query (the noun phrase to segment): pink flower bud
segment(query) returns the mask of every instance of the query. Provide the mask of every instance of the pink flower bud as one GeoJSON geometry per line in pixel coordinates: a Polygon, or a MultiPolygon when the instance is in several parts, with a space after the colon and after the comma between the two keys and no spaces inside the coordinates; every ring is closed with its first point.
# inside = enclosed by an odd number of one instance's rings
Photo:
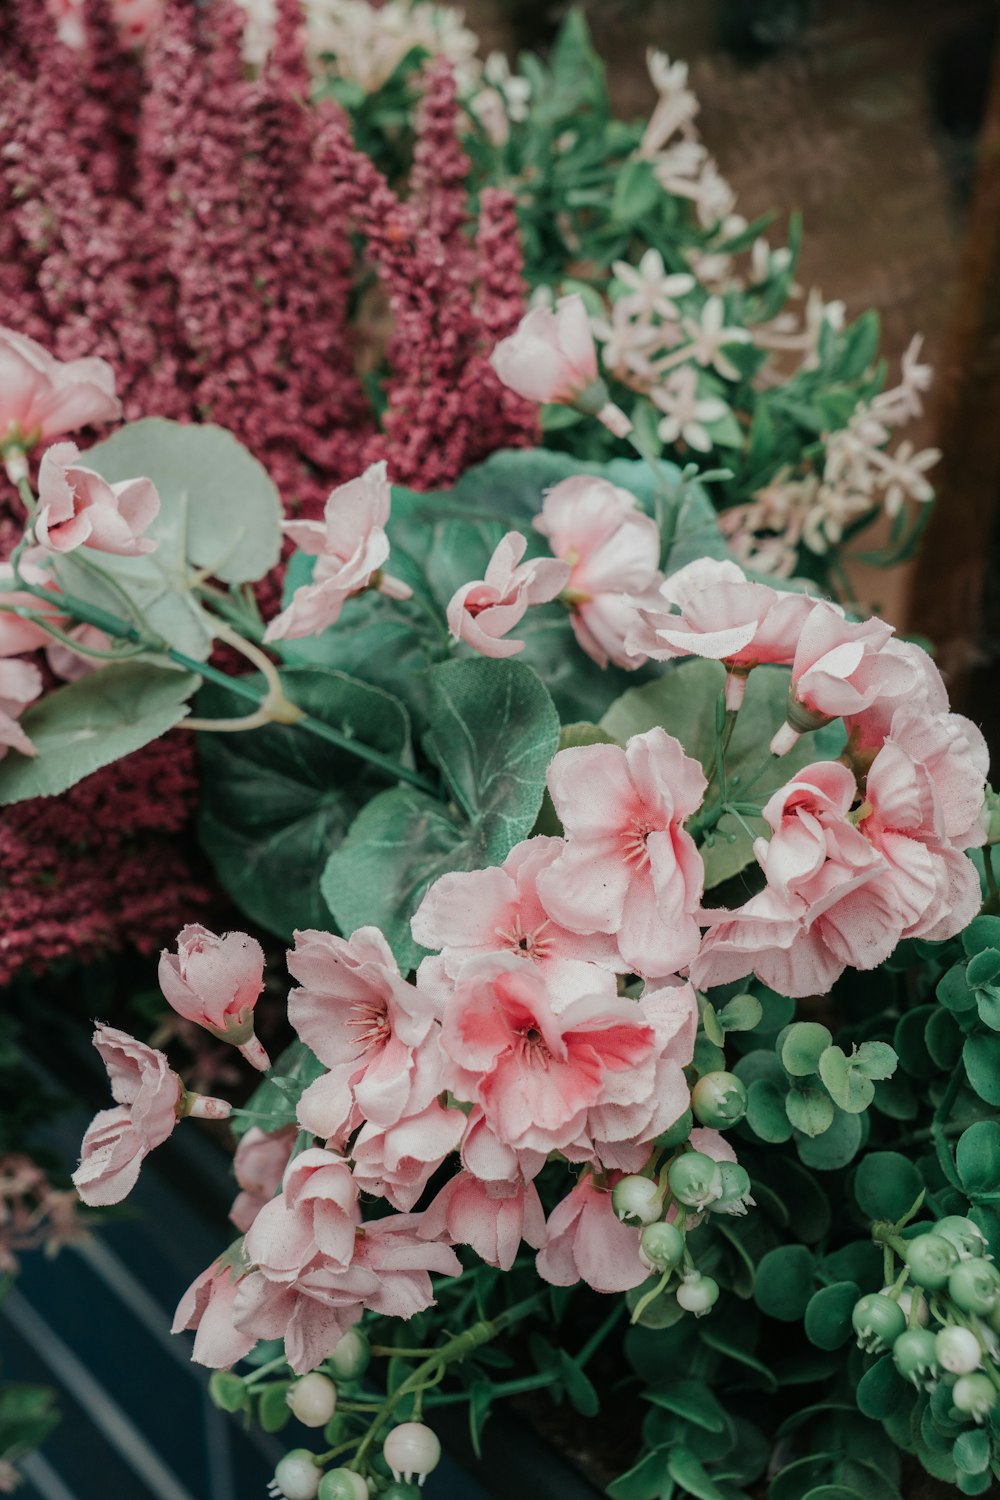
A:
{"type": "Polygon", "coordinates": [[[40,546],[51,552],[66,553],[84,545],[99,551],[125,556],[143,555],[155,550],[158,543],[141,535],[157,517],[161,501],[151,480],[139,477],[112,484],[95,472],[75,463],[80,451],[73,442],[56,444],[43,455],[39,472],[40,509],[35,522],[35,533],[40,546]]]}
{"type": "Polygon", "coordinates": [[[6,328],[0,328],[0,447],[29,449],[39,442],[88,425],[118,420],[122,408],[115,394],[113,369],[101,358],[85,358],[62,363],[32,339],[6,328]]]}
{"type": "Polygon", "coordinates": [[[238,1047],[245,1059],[263,1072],[270,1066],[267,1054],[254,1035],[253,1009],[263,989],[264,954],[258,942],[245,933],[235,932],[219,937],[195,923],[184,928],[179,935],[177,955],[162,951],[157,972],[161,988],[170,1005],[184,1018],[204,1027],[213,1035],[238,1047]]]}

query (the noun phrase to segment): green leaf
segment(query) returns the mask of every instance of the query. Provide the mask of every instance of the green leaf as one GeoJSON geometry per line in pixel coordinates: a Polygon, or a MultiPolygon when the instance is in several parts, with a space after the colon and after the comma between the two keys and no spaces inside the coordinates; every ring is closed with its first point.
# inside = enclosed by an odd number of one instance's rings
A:
{"type": "Polygon", "coordinates": [[[993,1120],[981,1120],[968,1127],[959,1138],[956,1148],[956,1162],[959,1176],[963,1186],[972,1198],[997,1192],[1000,1181],[1000,1124],[993,1120]]]}
{"type": "Polygon", "coordinates": [[[976,1003],[975,993],[969,986],[966,976],[966,965],[960,962],[947,971],[938,983],[936,993],[938,1000],[951,1011],[958,1014],[973,1009],[976,1003]]]}
{"type": "Polygon", "coordinates": [[[815,1022],[797,1022],[788,1027],[781,1042],[780,1053],[781,1062],[789,1074],[795,1077],[806,1077],[816,1073],[823,1055],[831,1047],[832,1037],[827,1027],[815,1022]]]}
{"type": "Polygon", "coordinates": [[[864,1416],[877,1420],[887,1420],[901,1409],[910,1390],[895,1368],[891,1355],[886,1354],[878,1358],[862,1376],[857,1386],[856,1397],[858,1408],[864,1416]]]}
{"type": "Polygon", "coordinates": [[[303,1042],[295,1039],[281,1054],[273,1065],[269,1076],[258,1085],[245,1106],[245,1110],[253,1112],[253,1117],[235,1115],[229,1123],[233,1133],[238,1138],[254,1125],[268,1133],[273,1133],[296,1121],[296,1111],[299,1099],[307,1087],[325,1072],[325,1068],[303,1042]]]}
{"type": "MultiPolygon", "coordinates": [[[[320,880],[331,852],[340,845],[360,809],[386,785],[386,776],[355,756],[296,726],[272,724],[245,734],[207,732],[198,735],[204,784],[198,825],[200,840],[224,889],[249,918],[286,939],[297,929],[328,926],[329,912],[320,892],[320,880]]],[[[280,672],[286,696],[304,711],[404,764],[411,764],[409,718],[401,702],[380,689],[327,668],[293,667],[280,672]]],[[[199,716],[225,719],[243,714],[247,705],[230,691],[209,684],[198,698],[199,716]]]]}
{"type": "Polygon", "coordinates": [[[871,1104],[875,1096],[875,1085],[855,1067],[853,1060],[847,1057],[841,1048],[831,1045],[821,1055],[819,1063],[820,1076],[832,1099],[841,1109],[853,1114],[860,1114],[871,1104]]]}
{"type": "Polygon", "coordinates": [[[961,934],[961,941],[966,953],[971,956],[991,947],[1000,949],[1000,917],[992,915],[982,915],[975,918],[961,934]]]}
{"type": "Polygon", "coordinates": [[[600,1401],[597,1391],[586,1374],[565,1350],[559,1350],[559,1364],[565,1390],[571,1404],[583,1417],[594,1418],[600,1410],[600,1401]]]}
{"type": "Polygon", "coordinates": [[[261,1394],[258,1407],[258,1421],[265,1432],[274,1433],[281,1431],[291,1417],[291,1411],[288,1405],[287,1397],[291,1382],[287,1381],[279,1381],[267,1385],[261,1394]]]}
{"type": "MultiPolygon", "coordinates": [[[[659,724],[679,740],[687,754],[706,766],[714,765],[716,738],[715,722],[716,704],[727,677],[721,663],[691,658],[670,666],[661,677],[644,686],[630,688],[607,710],[600,722],[620,743],[659,724]]],[[[732,797],[738,800],[740,782],[750,780],[763,758],[763,749],[784,718],[790,673],[780,668],[764,667],[749,674],[747,691],[726,756],[727,779],[732,797]]],[[[769,832],[763,818],[743,815],[746,828],[729,812],[722,817],[713,832],[713,842],[701,848],[708,889],[737,874],[753,859],[753,838],[769,832]]],[[[805,734],[791,751],[753,783],[752,799],[761,805],[798,770],[818,757],[815,737],[805,734]]]]}
{"type": "Polygon", "coordinates": [[[805,1165],[820,1170],[832,1170],[844,1166],[854,1158],[865,1134],[860,1116],[837,1109],[835,1113],[833,1122],[827,1131],[813,1139],[804,1136],[797,1139],[797,1148],[800,1159],[805,1165]]]}
{"type": "Polygon", "coordinates": [[[95,771],[159,738],[189,713],[187,702],[202,681],[197,675],[144,662],[130,661],[108,665],[46,695],[24,713],[19,722],[38,752],[32,759],[10,750],[0,764],[0,806],[38,797],[57,795],[95,771]]]}
{"type": "Polygon", "coordinates": [[[661,1493],[663,1480],[666,1475],[666,1458],[661,1449],[645,1454],[637,1464],[614,1480],[607,1489],[608,1500],[657,1500],[661,1493]]]}
{"type": "Polygon", "coordinates": [[[893,1076],[897,1068],[898,1060],[893,1048],[887,1043],[876,1041],[865,1041],[859,1046],[854,1054],[849,1060],[853,1066],[867,1078],[876,1081],[887,1080],[893,1076]]]}
{"type": "Polygon", "coordinates": [[[970,1084],[980,1098],[992,1105],[1000,1105],[1000,1035],[990,1034],[968,1036],[963,1047],[963,1059],[970,1084]]]}
{"type": "Polygon", "coordinates": [[[541,804],[546,770],[558,745],[559,724],[550,697],[536,675],[518,662],[477,660],[441,664],[429,673],[430,731],[426,741],[458,806],[450,807],[421,792],[401,788],[383,793],[364,807],[340,848],[331,855],[321,881],[323,895],[343,932],[369,923],[381,927],[402,968],[413,967],[422,952],[409,933],[409,921],[427,886],[445,871],[478,869],[501,862],[513,846],[530,833],[541,804]]]}
{"type": "Polygon", "coordinates": [[[719,1014],[719,1020],[724,1032],[746,1032],[754,1030],[763,1019],[763,1008],[759,999],[753,994],[746,993],[735,996],[728,1001],[719,1014]]]}
{"type": "Polygon", "coordinates": [[[241,1410],[246,1400],[246,1388],[244,1380],[239,1376],[224,1370],[214,1370],[209,1381],[209,1393],[215,1405],[225,1411],[233,1413],[241,1410]]]}
{"type": "Polygon", "coordinates": [[[707,1347],[739,1364],[756,1376],[762,1389],[772,1393],[778,1389],[778,1383],[772,1371],[751,1352],[733,1339],[724,1336],[712,1328],[699,1328],[699,1338],[707,1347]]]}
{"type": "Polygon", "coordinates": [[[904,1156],[894,1151],[868,1152],[859,1163],[853,1182],[854,1196],[862,1213],[870,1220],[886,1219],[895,1222],[908,1212],[924,1187],[922,1178],[916,1167],[904,1156]]]}
{"type": "Polygon", "coordinates": [[[162,561],[185,557],[189,564],[228,584],[259,580],[277,564],[280,554],[282,508],[279,493],[263,466],[226,430],[218,426],[181,423],[149,417],[126,425],[87,451],[86,464],[112,483],[141,475],[152,479],[160,496],[161,510],[146,535],[158,542],[162,561]]]}
{"type": "Polygon", "coordinates": [[[662,196],[662,190],[653,174],[652,164],[647,160],[640,158],[633,158],[624,164],[615,179],[610,208],[611,218],[618,223],[630,225],[654,209],[662,196]]]}
{"type": "Polygon", "coordinates": [[[819,1136],[828,1130],[834,1119],[834,1106],[827,1094],[816,1088],[792,1087],[784,1099],[785,1108],[789,1121],[794,1128],[809,1137],[819,1136]]]}
{"type": "Polygon", "coordinates": [[[990,1466],[990,1440],[988,1432],[981,1428],[961,1433],[954,1443],[952,1450],[952,1457],[956,1467],[961,1473],[972,1474],[984,1473],[990,1466]]]}
{"type": "Polygon", "coordinates": [[[689,1449],[678,1446],[670,1449],[667,1455],[667,1468],[671,1477],[683,1490],[701,1500],[728,1500],[723,1492],[710,1477],[701,1462],[689,1449]]]}
{"type": "Polygon", "coordinates": [[[815,1263],[812,1253],[802,1245],[777,1246],[767,1252],[758,1264],[754,1296],[757,1306],[767,1315],[783,1322],[794,1322],[802,1318],[814,1289],[815,1263]]]}
{"type": "Polygon", "coordinates": [[[717,1400],[705,1384],[694,1380],[680,1380],[643,1392],[644,1399],[691,1422],[707,1431],[715,1433],[722,1432],[725,1426],[725,1418],[717,1400]]]}
{"type": "Polygon", "coordinates": [[[853,1309],[861,1294],[858,1285],[851,1281],[842,1281],[822,1288],[811,1296],[805,1310],[804,1323],[806,1335],[816,1347],[828,1351],[838,1349],[852,1337],[852,1325],[851,1320],[853,1309]]]}

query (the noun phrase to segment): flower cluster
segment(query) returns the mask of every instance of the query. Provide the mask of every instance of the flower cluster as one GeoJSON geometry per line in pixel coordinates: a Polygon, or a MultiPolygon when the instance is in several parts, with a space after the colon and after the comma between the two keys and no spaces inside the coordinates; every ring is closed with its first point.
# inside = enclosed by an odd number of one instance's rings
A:
{"type": "Polygon", "coordinates": [[[18,1153],[8,1153],[0,1158],[0,1271],[7,1276],[17,1271],[19,1255],[41,1247],[47,1256],[53,1256],[64,1246],[79,1243],[87,1233],[79,1209],[77,1194],[70,1190],[55,1187],[42,1167],[28,1156],[18,1153]]]}

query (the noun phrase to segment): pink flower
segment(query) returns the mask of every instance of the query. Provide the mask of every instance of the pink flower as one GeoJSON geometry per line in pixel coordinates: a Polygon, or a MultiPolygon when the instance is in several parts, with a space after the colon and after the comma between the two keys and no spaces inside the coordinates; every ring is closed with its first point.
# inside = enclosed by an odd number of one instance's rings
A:
{"type": "Polygon", "coordinates": [[[266,1053],[254,1034],[253,1009],[263,989],[264,953],[259,943],[244,932],[232,932],[221,938],[197,924],[185,926],[177,938],[177,956],[162,950],[157,974],[165,999],[181,1016],[201,1026],[221,1040],[234,1044],[251,1064],[265,1072],[270,1065],[266,1053]]]}
{"type": "Polygon", "coordinates": [[[115,394],[113,370],[102,358],[84,358],[61,363],[32,339],[6,328],[0,328],[0,445],[26,450],[43,440],[93,424],[115,421],[121,416],[121,406],[115,394]]]}
{"type": "Polygon", "coordinates": [[[892,638],[892,627],[876,618],[858,623],[848,621],[840,608],[824,600],[814,604],[800,630],[792,666],[788,721],[778,730],[771,742],[772,753],[785,754],[806,729],[818,726],[837,716],[858,714],[884,697],[898,697],[917,684],[917,672],[910,660],[892,649],[884,650],[892,638]]]}
{"type": "Polygon", "coordinates": [[[197,1330],[191,1357],[197,1363],[215,1368],[227,1368],[247,1356],[257,1341],[256,1336],[237,1330],[234,1319],[237,1294],[244,1270],[240,1265],[233,1265],[228,1255],[214,1263],[198,1276],[183,1296],[177,1308],[171,1330],[175,1334],[187,1329],[197,1330]]]}
{"type": "Polygon", "coordinates": [[[17,721],[29,704],[40,696],[43,690],[43,680],[38,668],[27,662],[14,658],[0,658],[0,760],[10,747],[23,755],[31,757],[36,755],[36,747],[17,721]]]}
{"type": "Polygon", "coordinates": [[[656,599],[639,602],[639,620],[627,639],[632,653],[660,661],[693,655],[721,661],[727,667],[726,706],[734,711],[742,705],[748,673],[754,666],[765,663],[791,664],[803,624],[815,602],[802,594],[779,593],[766,585],[750,582],[735,563],[704,558],[689,564],[663,581],[656,599]]]}
{"type": "Polygon", "coordinates": [[[382,1126],[392,1126],[406,1114],[419,1113],[441,1089],[436,1014],[426,991],[420,992],[402,978],[386,941],[376,928],[358,929],[349,940],[316,931],[295,932],[295,948],[288,955],[288,969],[301,986],[289,994],[288,1014],[295,1031],[330,1071],[305,1089],[297,1114],[302,1127],[324,1138],[343,1138],[365,1119],[382,1126]]]}
{"type": "Polygon", "coordinates": [[[599,1293],[621,1293],[641,1285],[650,1274],[639,1258],[640,1230],[621,1224],[613,1209],[610,1188],[600,1188],[587,1172],[566,1198],[559,1203],[548,1219],[545,1242],[536,1259],[537,1274],[545,1281],[558,1286],[573,1285],[582,1280],[599,1293]]]}
{"type": "Polygon", "coordinates": [[[341,1266],[349,1265],[354,1255],[355,1232],[361,1221],[357,1186],[345,1158],[321,1147],[307,1149],[291,1159],[284,1173],[281,1192],[260,1209],[244,1239],[246,1257],[272,1280],[290,1281],[317,1256],[341,1266]]]}
{"type": "Polygon", "coordinates": [[[87,624],[81,624],[69,627],[68,636],[80,647],[79,651],[57,639],[49,637],[46,646],[46,661],[53,674],[64,682],[75,682],[104,664],[100,659],[88,656],[86,648],[106,652],[111,649],[111,638],[98,628],[87,624]]]}
{"type": "Polygon", "coordinates": [[[293,1124],[276,1132],[266,1133],[258,1127],[250,1127],[238,1142],[233,1164],[233,1170],[241,1190],[230,1211],[230,1219],[243,1233],[248,1230],[262,1207],[274,1197],[280,1185],[298,1134],[297,1127],[293,1124]]]}
{"type": "MultiPolygon", "coordinates": [[[[111,8],[116,27],[125,46],[138,47],[145,42],[162,13],[164,0],[112,0],[111,8]]],[[[83,51],[87,45],[83,0],[48,0],[48,9],[56,21],[59,40],[74,51],[83,51]]]]}
{"type": "Polygon", "coordinates": [[[503,954],[468,960],[446,1005],[441,1042],[452,1065],[445,1075],[454,1097],[479,1106],[492,1133],[513,1151],[544,1153],[575,1147],[585,1152],[594,1149],[586,1134],[589,1112],[632,1095],[632,1084],[622,1076],[642,1067],[656,1048],[656,1034],[636,1002],[618,997],[608,972],[591,966],[591,987],[556,1008],[539,971],[528,962],[503,954]]]}
{"type": "Polygon", "coordinates": [[[257,1338],[283,1339],[287,1360],[298,1375],[314,1368],[331,1354],[343,1335],[367,1309],[385,1316],[408,1319],[435,1303],[429,1271],[451,1276],[460,1274],[461,1265],[450,1246],[420,1239],[421,1216],[400,1214],[364,1225],[364,1232],[356,1238],[354,1261],[346,1267],[319,1255],[288,1283],[270,1280],[266,1273],[256,1273],[240,1281],[233,1311],[236,1328],[257,1338]]]}
{"type": "Polygon", "coordinates": [[[455,640],[463,640],[482,655],[490,657],[509,657],[525,649],[523,641],[507,641],[500,639],[519,623],[529,606],[550,602],[560,593],[570,575],[568,566],[552,559],[534,559],[520,563],[527,545],[526,537],[517,532],[509,532],[498,545],[486,568],[484,581],[464,584],[453,596],[447,608],[448,629],[455,640]]]}
{"type": "Polygon", "coordinates": [[[703,867],[694,842],[682,824],[699,806],[707,783],[701,769],[661,727],[629,739],[627,747],[596,745],[566,749],[556,754],[548,771],[549,791],[566,833],[566,848],[538,880],[539,896],[553,919],[573,931],[616,933],[622,958],[631,971],[648,976],[668,975],[690,963],[698,950],[699,934],[695,914],[703,887],[703,867]]]}
{"type": "Polygon", "coordinates": [[[143,1158],[168,1138],[182,1113],[213,1119],[227,1118],[232,1107],[224,1101],[186,1093],[164,1054],[119,1030],[98,1022],[92,1040],[107,1068],[113,1097],[120,1109],[100,1111],[85,1134],[79,1166],[72,1179],[82,1200],[89,1206],[106,1206],[121,1201],[136,1183],[143,1158]]]}
{"type": "Polygon", "coordinates": [[[523,1240],[536,1249],[545,1241],[545,1217],[534,1184],[482,1181],[465,1170],[455,1175],[437,1195],[422,1216],[420,1235],[435,1239],[444,1238],[450,1243],[469,1245],[485,1263],[503,1270],[510,1270],[523,1240]]]}
{"type": "MultiPolygon", "coordinates": [[[[9,657],[50,646],[54,638],[42,625],[32,620],[24,619],[11,612],[15,609],[25,609],[44,614],[53,624],[65,626],[68,622],[55,611],[54,604],[56,593],[53,580],[47,572],[22,558],[18,569],[24,580],[33,585],[48,586],[53,596],[53,603],[23,590],[2,587],[0,593],[0,657],[9,657]]],[[[13,579],[13,569],[9,563],[0,563],[0,584],[13,579]]]]}
{"type": "Polygon", "coordinates": [[[312,582],[297,589],[290,605],[269,624],[265,636],[266,641],[298,638],[322,632],[336,622],[347,599],[371,586],[397,599],[409,598],[412,591],[405,585],[381,573],[390,552],[385,528],[390,515],[391,493],[384,461],[371,465],[364,474],[333,490],[326,502],[323,521],[284,522],[283,529],[301,551],[317,557],[312,582]]]}
{"type": "Polygon", "coordinates": [[[603,667],[609,659],[626,668],[639,665],[626,643],[636,619],[636,604],[659,585],[660,533],[655,521],[638,510],[634,495],[599,478],[579,474],[557,483],[545,496],[542,512],[532,524],[548,538],[554,554],[572,566],[565,593],[572,606],[571,621],[579,646],[603,667]]]}
{"type": "Polygon", "coordinates": [[[757,840],[754,852],[767,877],[767,888],[734,912],[705,912],[703,918],[711,923],[691,972],[693,982],[701,988],[744,977],[752,970],[766,985],[795,998],[826,992],[848,965],[861,970],[874,969],[889,956],[902,934],[906,917],[887,861],[848,817],[857,792],[853,774],[838,762],[822,762],[805,768],[771,798],[762,813],[774,831],[771,841],[757,840]]]}
{"type": "Polygon", "coordinates": [[[502,383],[526,399],[539,403],[571,404],[599,380],[596,349],[585,304],[577,293],[558,300],[555,311],[545,307],[535,308],[526,314],[514,334],[498,343],[491,358],[493,368],[502,383]]]}
{"type": "Polygon", "coordinates": [[[984,843],[985,834],[980,822],[989,767],[989,749],[979,728],[964,716],[949,712],[934,712],[904,702],[893,715],[888,738],[922,768],[931,785],[936,809],[934,824],[938,836],[960,851],[984,843]]]}
{"type": "Polygon", "coordinates": [[[466,1117],[461,1110],[444,1108],[435,1099],[423,1110],[387,1128],[366,1124],[355,1139],[352,1148],[355,1180],[360,1191],[386,1198],[396,1210],[410,1211],[424,1190],[431,1176],[451,1152],[457,1150],[466,1126],[466,1117]]]}
{"type": "Polygon", "coordinates": [[[546,913],[537,891],[537,879],[557,859],[564,846],[563,839],[538,836],[517,844],[500,866],[477,871],[446,873],[431,885],[410,922],[414,941],[431,950],[442,950],[442,967],[448,978],[455,979],[464,960],[477,954],[506,951],[528,958],[546,970],[562,961],[582,960],[613,969],[621,966],[614,938],[606,934],[580,935],[560,926],[546,913]]]}
{"type": "Polygon", "coordinates": [[[160,509],[159,495],[149,478],[137,478],[111,484],[94,471],[74,462],[81,454],[73,442],[52,445],[43,455],[39,470],[39,508],[34,527],[38,543],[48,551],[67,554],[83,544],[98,551],[125,556],[140,556],[154,551],[158,543],[141,535],[155,519],[160,509]]]}

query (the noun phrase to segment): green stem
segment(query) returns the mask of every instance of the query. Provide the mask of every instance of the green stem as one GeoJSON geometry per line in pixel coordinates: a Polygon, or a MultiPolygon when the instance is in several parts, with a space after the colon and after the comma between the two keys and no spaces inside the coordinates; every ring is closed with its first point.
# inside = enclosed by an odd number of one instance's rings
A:
{"type": "Polygon", "coordinates": [[[33,518],[37,510],[37,503],[28,478],[25,476],[18,480],[17,487],[28,514],[29,518],[33,518]]]}
{"type": "Polygon", "coordinates": [[[576,1365],[582,1369],[614,1328],[626,1310],[624,1299],[619,1299],[608,1316],[582,1348],[575,1361],[576,1365]]]}
{"type": "Polygon", "coordinates": [[[286,1365],[285,1357],[281,1355],[256,1368],[249,1376],[245,1377],[245,1385],[252,1386],[272,1372],[286,1365]]]}
{"type": "MultiPolygon", "coordinates": [[[[491,1341],[506,1328],[528,1315],[543,1303],[544,1295],[537,1294],[500,1313],[492,1320],[482,1320],[433,1351],[382,1404],[349,1466],[359,1471],[366,1455],[398,1405],[408,1396],[432,1384],[446,1365],[469,1357],[478,1348],[491,1341]]],[[[317,1467],[324,1467],[335,1454],[331,1452],[315,1455],[317,1467]]]]}
{"type": "MultiPolygon", "coordinates": [[[[498,1383],[491,1386],[492,1398],[501,1398],[513,1396],[549,1387],[559,1378],[557,1374],[545,1373],[498,1383]]],[[[464,1403],[470,1399],[470,1391],[461,1391],[429,1396],[426,1401],[427,1408],[436,1408],[464,1403]]]]}
{"type": "Polygon", "coordinates": [[[950,1114],[963,1082],[965,1074],[963,1068],[957,1068],[952,1071],[946,1090],[936,1110],[931,1127],[931,1136],[940,1167],[948,1182],[954,1187],[961,1189],[962,1183],[957,1170],[953,1154],[948,1143],[946,1129],[947,1119],[950,1114]]]}
{"type": "Polygon", "coordinates": [[[629,434],[628,441],[652,472],[656,485],[656,491],[654,499],[655,517],[661,540],[661,566],[666,569],[675,540],[681,505],[688,480],[685,474],[678,483],[672,483],[663,468],[657,455],[647,448],[639,432],[634,427],[629,434]]]}

